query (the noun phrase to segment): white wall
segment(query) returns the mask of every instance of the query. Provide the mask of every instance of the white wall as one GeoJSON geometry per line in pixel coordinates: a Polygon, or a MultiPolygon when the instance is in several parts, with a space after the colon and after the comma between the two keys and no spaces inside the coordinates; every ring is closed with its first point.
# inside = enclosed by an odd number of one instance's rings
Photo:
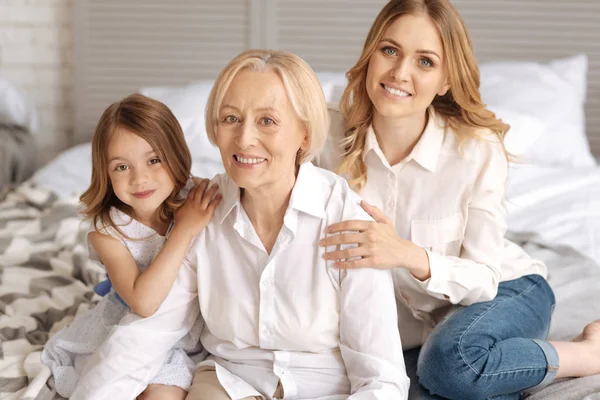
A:
{"type": "Polygon", "coordinates": [[[0,0],[0,74],[25,92],[35,103],[37,109],[40,129],[36,136],[38,144],[38,154],[37,165],[43,165],[61,150],[68,146],[71,139],[73,127],[73,59],[72,14],[73,0],[0,0]]]}

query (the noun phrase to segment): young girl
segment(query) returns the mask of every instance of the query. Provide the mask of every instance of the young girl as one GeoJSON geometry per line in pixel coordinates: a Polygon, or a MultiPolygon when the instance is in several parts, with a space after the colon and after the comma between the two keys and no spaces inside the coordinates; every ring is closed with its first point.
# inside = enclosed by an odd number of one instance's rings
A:
{"type": "MultiPolygon", "coordinates": [[[[54,335],[46,345],[42,354],[42,360],[53,372],[57,392],[64,397],[70,397],[88,359],[105,339],[114,325],[132,313],[145,317],[152,315],[168,295],[193,238],[207,225],[220,201],[216,186],[208,187],[208,180],[203,181],[191,191],[186,202],[184,192],[190,175],[191,157],[178,122],[169,109],[159,102],[138,94],[134,94],[108,107],[100,118],[92,142],[92,181],[90,187],[80,198],[84,216],[93,222],[93,228],[88,235],[90,256],[104,264],[114,289],[87,313],[77,316],[71,324],[54,335]]],[[[191,384],[195,364],[187,354],[196,351],[201,325],[199,319],[192,331],[171,350],[164,364],[139,399],[184,399],[191,384]]]]}
{"type": "Polygon", "coordinates": [[[405,354],[412,388],[419,390],[422,384],[421,398],[478,399],[519,399],[522,393],[550,383],[557,378],[600,374],[600,322],[588,325],[577,342],[546,341],[555,297],[545,278],[547,271],[543,263],[531,259],[516,245],[504,239],[506,227],[503,200],[508,157],[502,140],[509,128],[482,104],[479,92],[479,74],[467,28],[449,0],[392,0],[382,9],[370,30],[358,62],[347,74],[349,82],[338,110],[331,110],[332,128],[328,146],[317,159],[317,165],[344,174],[368,203],[362,206],[378,222],[346,221],[329,227],[328,233],[355,232],[330,236],[323,240],[322,246],[359,244],[352,249],[329,252],[325,258],[337,261],[340,268],[358,268],[369,266],[392,270],[396,293],[402,341],[405,349],[415,349],[405,354]]]}

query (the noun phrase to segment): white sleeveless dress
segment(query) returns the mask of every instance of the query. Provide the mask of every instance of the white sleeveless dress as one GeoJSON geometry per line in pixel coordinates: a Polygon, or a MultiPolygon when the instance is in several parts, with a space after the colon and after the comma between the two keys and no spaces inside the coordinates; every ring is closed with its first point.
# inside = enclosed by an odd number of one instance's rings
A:
{"type": "MultiPolygon", "coordinates": [[[[129,313],[129,309],[118,297],[112,288],[109,293],[100,300],[94,308],[83,314],[76,316],[70,324],[52,336],[45,346],[42,355],[42,362],[50,368],[53,374],[57,393],[64,397],[70,397],[90,355],[94,353],[108,335],[112,327],[129,313]]],[[[98,230],[115,238],[125,245],[128,249],[141,271],[146,270],[164,245],[167,238],[113,207],[110,214],[113,221],[127,237],[122,236],[115,228],[108,227],[98,230]]],[[[196,363],[205,358],[199,340],[203,324],[199,318],[190,333],[180,340],[171,351],[159,373],[149,383],[178,386],[187,391],[191,385],[196,363]]],[[[98,256],[91,246],[89,246],[91,258],[99,261],[98,256]]]]}

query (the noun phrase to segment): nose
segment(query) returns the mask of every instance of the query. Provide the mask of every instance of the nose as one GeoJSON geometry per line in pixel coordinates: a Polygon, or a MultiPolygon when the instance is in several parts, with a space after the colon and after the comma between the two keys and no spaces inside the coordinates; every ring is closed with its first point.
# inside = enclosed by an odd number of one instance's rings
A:
{"type": "Polygon", "coordinates": [[[140,186],[146,183],[149,179],[149,171],[147,167],[145,166],[140,166],[142,167],[138,167],[134,168],[130,176],[131,177],[130,181],[131,185],[136,186],[140,186]]]}
{"type": "Polygon", "coordinates": [[[248,119],[243,122],[240,126],[236,135],[235,139],[237,146],[241,149],[245,149],[253,146],[255,143],[257,132],[254,123],[248,119]]]}
{"type": "Polygon", "coordinates": [[[399,82],[404,81],[409,81],[410,76],[411,72],[411,61],[407,56],[399,58],[391,71],[391,75],[395,80],[399,82]]]}

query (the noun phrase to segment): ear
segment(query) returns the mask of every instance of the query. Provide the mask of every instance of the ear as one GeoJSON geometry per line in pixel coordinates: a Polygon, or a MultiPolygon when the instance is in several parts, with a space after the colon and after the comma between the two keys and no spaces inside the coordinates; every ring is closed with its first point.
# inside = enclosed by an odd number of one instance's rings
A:
{"type": "Polygon", "coordinates": [[[446,77],[444,80],[443,84],[440,87],[437,93],[440,96],[444,96],[450,88],[450,86],[448,78],[446,77]]]}
{"type": "Polygon", "coordinates": [[[304,152],[308,151],[308,150],[310,147],[310,142],[311,142],[310,138],[310,134],[307,132],[305,135],[300,147],[301,151],[304,152]]]}

